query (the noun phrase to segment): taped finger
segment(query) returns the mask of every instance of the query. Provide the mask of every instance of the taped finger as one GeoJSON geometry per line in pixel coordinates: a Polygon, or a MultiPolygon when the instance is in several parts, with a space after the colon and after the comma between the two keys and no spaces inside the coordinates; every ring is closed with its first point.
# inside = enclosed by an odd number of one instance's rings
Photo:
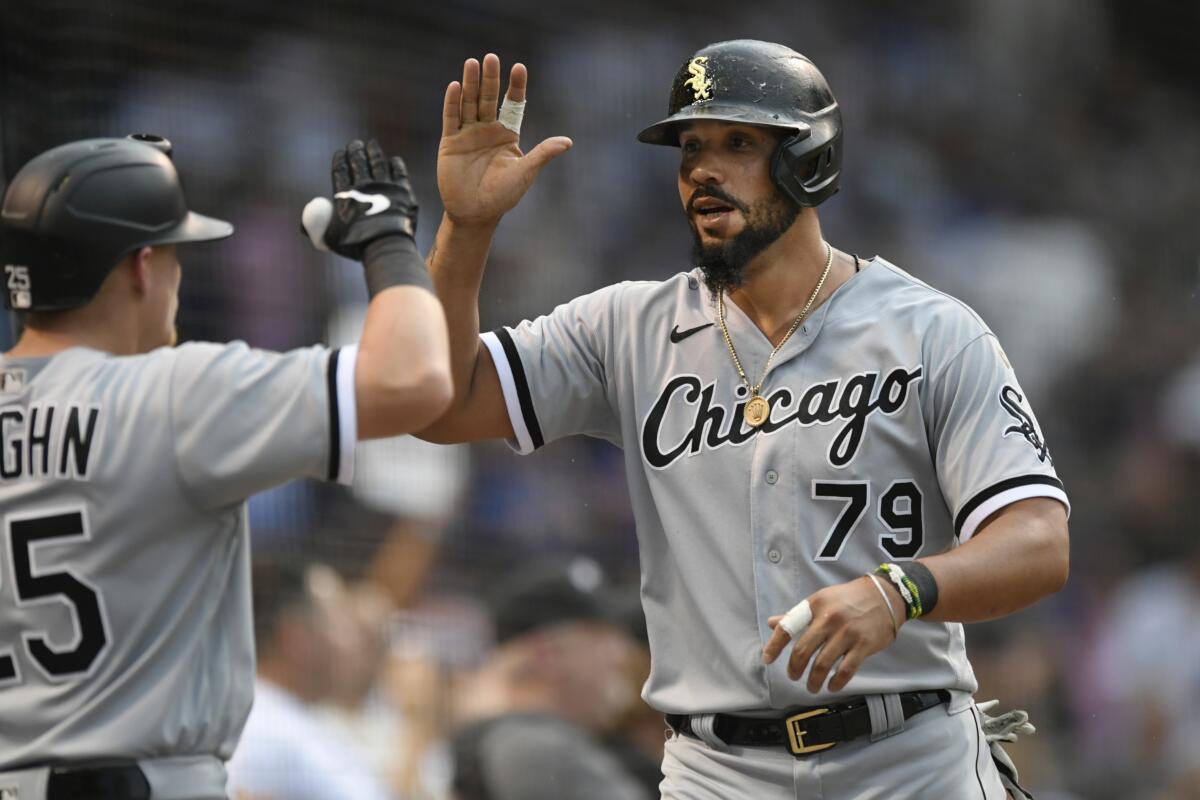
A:
{"type": "Polygon", "coordinates": [[[797,638],[811,623],[813,616],[809,602],[806,598],[796,605],[786,613],[779,623],[793,639],[797,638]]]}
{"type": "Polygon", "coordinates": [[[510,97],[506,96],[501,106],[498,119],[499,123],[503,126],[519,136],[523,118],[526,101],[514,101],[510,97]]]}

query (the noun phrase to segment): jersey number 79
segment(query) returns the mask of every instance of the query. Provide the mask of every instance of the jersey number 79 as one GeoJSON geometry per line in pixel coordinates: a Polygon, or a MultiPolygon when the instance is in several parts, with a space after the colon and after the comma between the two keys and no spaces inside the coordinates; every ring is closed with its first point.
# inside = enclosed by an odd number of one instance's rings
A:
{"type": "MultiPolygon", "coordinates": [[[[923,545],[923,511],[922,494],[914,481],[900,480],[892,483],[879,498],[878,518],[890,532],[879,536],[879,545],[892,559],[910,559],[915,557],[923,545]]],[[[870,483],[866,481],[812,481],[812,499],[843,502],[844,507],[814,560],[830,561],[839,559],[847,541],[863,516],[870,502],[870,483]]]]}

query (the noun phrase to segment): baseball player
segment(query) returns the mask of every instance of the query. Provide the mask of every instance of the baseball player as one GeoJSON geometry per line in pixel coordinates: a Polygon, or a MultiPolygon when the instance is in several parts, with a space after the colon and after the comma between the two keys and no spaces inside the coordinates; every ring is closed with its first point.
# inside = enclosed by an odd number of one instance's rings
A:
{"type": "Polygon", "coordinates": [[[225,797],[225,768],[250,708],[254,674],[246,499],[256,492],[301,476],[349,482],[355,440],[399,434],[425,426],[447,407],[451,390],[444,316],[412,237],[418,209],[401,161],[357,140],[333,157],[335,200],[314,199],[303,215],[309,234],[320,246],[363,262],[371,300],[359,345],[334,350],[316,346],[279,354],[235,344],[191,343],[172,348],[181,269],[175,245],[229,237],[233,226],[189,211],[165,139],[75,141],[40,154],[17,172],[3,199],[2,240],[6,304],[27,314],[24,334],[0,362],[0,795],[5,800],[214,800],[225,797]]]}
{"type": "Polygon", "coordinates": [[[862,260],[824,242],[815,207],[837,191],[842,165],[842,125],[835,97],[812,62],[783,45],[735,40],[705,47],[685,62],[674,79],[667,118],[641,132],[640,141],[679,148],[679,199],[694,235],[693,269],[661,282],[624,282],[576,299],[533,321],[478,335],[477,295],[491,234],[549,160],[571,147],[569,138],[551,137],[523,155],[518,145],[528,72],[516,64],[499,110],[500,64],[495,55],[470,60],[446,92],[438,171],[445,215],[430,257],[434,282],[451,322],[451,357],[457,392],[449,414],[422,435],[439,442],[503,438],[524,454],[572,433],[600,437],[623,448],[640,546],[642,593],[654,665],[643,698],[665,714],[675,734],[667,744],[661,793],[666,798],[1000,799],[1006,795],[971,696],[977,687],[965,650],[962,623],[1007,615],[1062,587],[1068,571],[1067,500],[1032,412],[996,338],[973,311],[880,257],[862,260]]]}

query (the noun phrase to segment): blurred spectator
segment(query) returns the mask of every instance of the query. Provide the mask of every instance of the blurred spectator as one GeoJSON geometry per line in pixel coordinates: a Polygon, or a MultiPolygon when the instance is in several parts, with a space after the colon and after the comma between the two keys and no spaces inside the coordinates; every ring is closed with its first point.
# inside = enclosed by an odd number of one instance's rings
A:
{"type": "Polygon", "coordinates": [[[1109,770],[1118,770],[1128,776],[1130,786],[1148,796],[1154,787],[1162,787],[1164,797],[1197,797],[1195,780],[1200,773],[1200,644],[1200,546],[1193,544],[1192,553],[1178,562],[1151,567],[1123,581],[1109,595],[1107,617],[1095,651],[1102,682],[1099,703],[1106,736],[1102,746],[1109,770]]]}
{"type": "Polygon", "coordinates": [[[312,705],[332,696],[340,657],[355,648],[339,640],[348,629],[345,622],[349,609],[343,583],[329,568],[315,565],[305,568],[257,560],[252,571],[258,672],[255,700],[239,745],[228,766],[230,791],[235,800],[330,800],[337,797],[358,800],[388,800],[394,797],[373,775],[348,742],[315,715],[312,705]]]}
{"type": "Polygon", "coordinates": [[[577,559],[568,564],[537,564],[513,575],[500,586],[492,599],[498,647],[473,679],[471,695],[462,699],[466,707],[454,740],[455,788],[459,800],[632,800],[653,797],[597,738],[611,729],[637,699],[638,685],[630,683],[629,661],[638,650],[628,633],[609,618],[598,592],[603,580],[599,567],[591,560],[577,559]]]}

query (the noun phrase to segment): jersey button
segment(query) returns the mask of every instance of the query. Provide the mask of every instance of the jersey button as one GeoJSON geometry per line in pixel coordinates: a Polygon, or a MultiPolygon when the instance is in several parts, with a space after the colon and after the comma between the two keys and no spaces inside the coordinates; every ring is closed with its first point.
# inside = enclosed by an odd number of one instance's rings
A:
{"type": "Polygon", "coordinates": [[[768,470],[765,475],[765,479],[768,484],[773,485],[777,483],[778,479],[778,473],[773,470],[768,470]]]}
{"type": "Polygon", "coordinates": [[[780,551],[776,549],[771,549],[768,553],[768,558],[771,563],[775,564],[781,562],[782,555],[780,551]]]}

